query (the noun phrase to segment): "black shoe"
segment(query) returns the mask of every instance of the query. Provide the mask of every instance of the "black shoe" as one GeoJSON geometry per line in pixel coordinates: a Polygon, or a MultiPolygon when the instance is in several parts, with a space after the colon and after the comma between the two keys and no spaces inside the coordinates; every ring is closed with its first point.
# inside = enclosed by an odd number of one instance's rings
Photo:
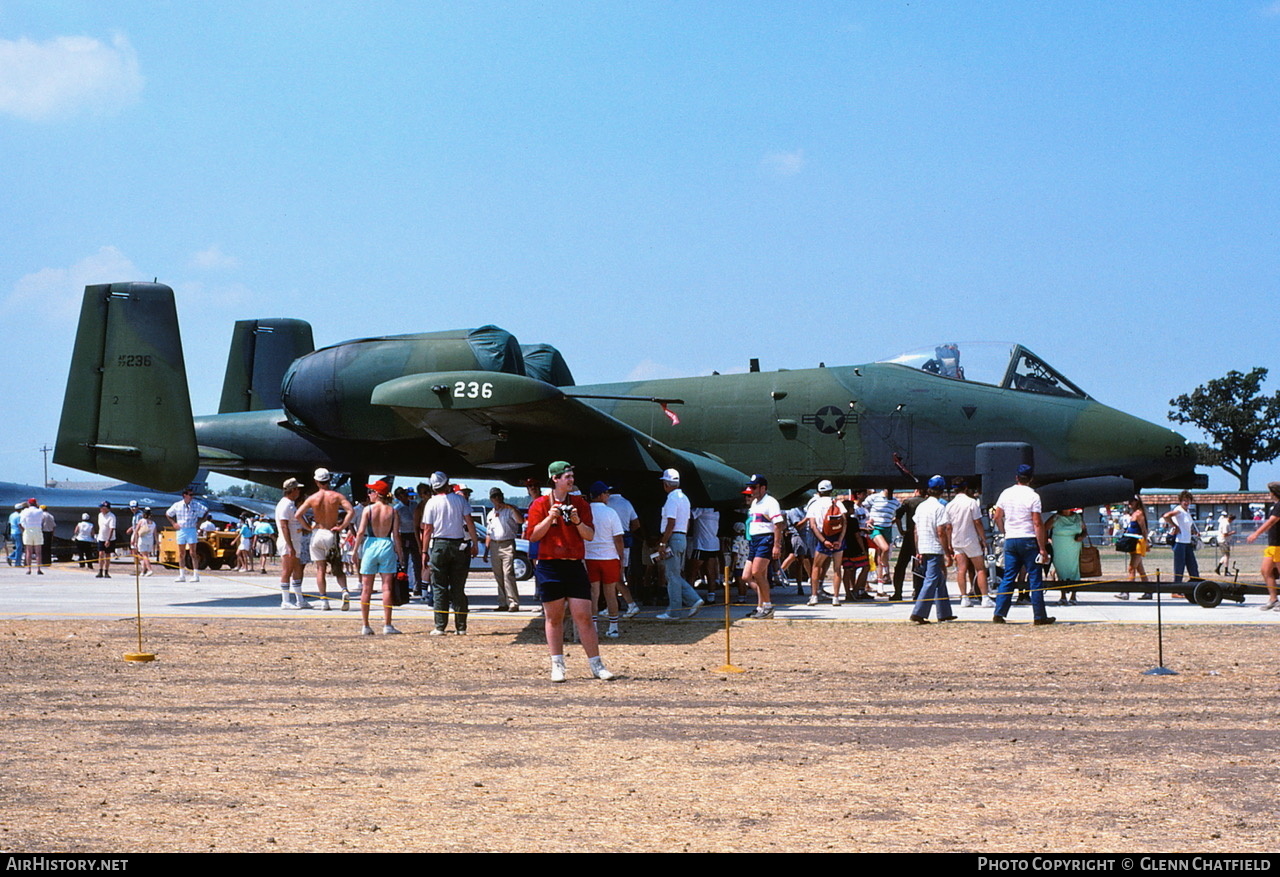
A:
{"type": "Polygon", "coordinates": [[[501,604],[495,607],[494,611],[501,612],[505,612],[510,610],[505,604],[501,604]]]}
{"type": "Polygon", "coordinates": [[[1142,600],[1150,600],[1154,598],[1152,592],[1147,592],[1143,594],[1137,599],[1142,600]]]}
{"type": "Polygon", "coordinates": [[[1047,617],[1035,619],[1033,624],[1037,626],[1044,625],[1050,625],[1056,623],[1056,617],[1050,616],[1045,616],[1047,617]]]}
{"type": "Polygon", "coordinates": [[[937,619],[938,623],[950,622],[956,620],[959,616],[953,615],[942,618],[937,619]]]}
{"type": "Polygon", "coordinates": [[[909,620],[917,624],[924,625],[930,623],[929,620],[921,616],[915,615],[914,614],[909,616],[909,620]]]}
{"type": "Polygon", "coordinates": [[[997,615],[994,615],[992,619],[992,623],[1001,624],[1007,623],[1005,617],[997,615]]]}

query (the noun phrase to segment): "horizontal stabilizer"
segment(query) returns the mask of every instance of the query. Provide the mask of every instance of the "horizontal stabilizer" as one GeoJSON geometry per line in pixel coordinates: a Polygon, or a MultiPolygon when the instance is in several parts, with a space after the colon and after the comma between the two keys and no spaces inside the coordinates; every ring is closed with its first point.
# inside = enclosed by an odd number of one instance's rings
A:
{"type": "Polygon", "coordinates": [[[177,490],[187,485],[197,473],[197,451],[173,291],[163,284],[139,282],[91,285],[85,289],[53,462],[162,490],[177,490]]]}

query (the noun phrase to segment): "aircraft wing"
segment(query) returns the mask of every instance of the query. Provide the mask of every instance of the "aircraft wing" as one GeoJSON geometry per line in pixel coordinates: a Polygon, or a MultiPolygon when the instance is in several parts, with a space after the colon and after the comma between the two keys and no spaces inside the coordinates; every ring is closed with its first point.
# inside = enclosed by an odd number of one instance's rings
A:
{"type": "Polygon", "coordinates": [[[560,388],[526,376],[480,371],[460,371],[409,375],[387,381],[374,388],[371,403],[390,407],[408,422],[485,468],[512,470],[543,464],[555,459],[568,459],[580,466],[607,470],[658,473],[671,466],[680,470],[685,488],[711,501],[724,502],[739,498],[747,476],[717,459],[696,452],[671,447],[600,410],[560,388]]]}

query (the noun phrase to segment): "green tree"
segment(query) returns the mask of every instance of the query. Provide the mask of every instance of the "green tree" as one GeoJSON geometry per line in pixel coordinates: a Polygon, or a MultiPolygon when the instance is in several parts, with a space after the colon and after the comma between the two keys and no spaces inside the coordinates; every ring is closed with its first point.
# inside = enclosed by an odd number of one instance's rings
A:
{"type": "Polygon", "coordinates": [[[1169,419],[1177,423],[1194,425],[1211,440],[1208,444],[1195,444],[1199,463],[1220,468],[1238,478],[1240,491],[1249,491],[1249,471],[1254,464],[1265,463],[1280,457],[1280,391],[1270,396],[1262,395],[1261,386],[1269,371],[1263,367],[1255,367],[1248,375],[1232,369],[1225,377],[1211,380],[1192,391],[1170,400],[1169,419]]]}

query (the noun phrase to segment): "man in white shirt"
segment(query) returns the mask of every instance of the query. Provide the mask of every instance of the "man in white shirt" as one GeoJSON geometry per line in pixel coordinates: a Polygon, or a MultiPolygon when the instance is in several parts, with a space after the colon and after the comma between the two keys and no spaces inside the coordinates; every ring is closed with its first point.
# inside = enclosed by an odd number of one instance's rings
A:
{"type": "Polygon", "coordinates": [[[955,483],[956,494],[945,507],[947,518],[951,526],[951,542],[953,549],[961,608],[971,608],[979,599],[986,608],[994,608],[994,601],[989,597],[985,559],[985,536],[983,532],[981,510],[972,488],[962,478],[955,483]],[[977,592],[972,600],[968,593],[971,572],[975,581],[977,592]]]}
{"type": "Polygon", "coordinates": [[[1193,539],[1196,534],[1195,523],[1189,512],[1189,507],[1193,498],[1189,491],[1184,490],[1179,495],[1179,504],[1161,517],[1164,521],[1175,529],[1175,541],[1173,547],[1174,583],[1183,582],[1183,572],[1188,573],[1192,581],[1199,579],[1199,572],[1193,539]]]}
{"type": "Polygon", "coordinates": [[[936,607],[938,622],[954,620],[946,585],[946,569],[950,564],[953,552],[951,542],[951,527],[946,514],[946,507],[938,500],[946,486],[946,479],[935,474],[928,482],[925,501],[919,504],[914,514],[917,556],[925,568],[924,581],[909,619],[916,624],[927,624],[931,607],[936,607]]]}
{"type": "Polygon", "coordinates": [[[30,498],[26,507],[20,512],[20,520],[22,531],[22,543],[26,552],[27,575],[31,574],[33,565],[38,575],[44,575],[41,566],[41,555],[43,543],[43,511],[39,508],[36,498],[30,498]]]}
{"type": "Polygon", "coordinates": [[[617,639],[620,635],[618,627],[619,614],[617,596],[622,577],[623,536],[624,527],[620,517],[607,505],[608,485],[601,481],[596,481],[589,490],[594,530],[593,538],[584,542],[585,563],[592,590],[592,607],[598,606],[599,594],[602,588],[605,594],[608,626],[604,636],[617,639]]]}
{"type": "Polygon", "coordinates": [[[839,501],[832,495],[834,487],[831,481],[823,479],[817,486],[817,494],[806,506],[806,517],[804,522],[809,531],[810,539],[815,545],[810,578],[811,595],[807,605],[816,606],[819,602],[822,582],[829,562],[835,576],[832,603],[838,606],[841,602],[841,566],[847,518],[839,501]]]}
{"type": "Polygon", "coordinates": [[[275,522],[277,529],[277,547],[282,563],[280,582],[281,596],[281,609],[309,609],[311,604],[304,598],[302,591],[302,565],[301,561],[302,541],[302,530],[296,520],[297,508],[296,501],[301,494],[302,484],[295,478],[289,478],[283,484],[284,494],[277,504],[275,512],[275,522]],[[290,602],[290,590],[291,586],[294,600],[290,602]]]}
{"type": "Polygon", "coordinates": [[[100,511],[98,519],[98,568],[97,578],[109,578],[109,566],[116,536],[117,520],[108,501],[103,501],[100,505],[100,511]]]}
{"type": "Polygon", "coordinates": [[[519,534],[524,518],[519,509],[505,501],[505,497],[501,488],[495,486],[490,491],[491,508],[486,517],[485,557],[489,560],[498,588],[498,604],[495,611],[519,611],[519,596],[514,564],[516,551],[516,539],[519,534]]]}
{"type": "Polygon", "coordinates": [[[780,560],[784,527],[782,511],[777,500],[768,495],[768,480],[764,475],[754,474],[748,481],[744,494],[753,497],[748,509],[746,533],[748,540],[748,560],[744,578],[754,583],[757,593],[758,607],[747,617],[759,620],[773,618],[774,610],[771,600],[769,580],[769,569],[771,562],[780,560]]]}
{"type": "Polygon", "coordinates": [[[450,489],[448,475],[438,470],[429,479],[434,494],[427,503],[422,518],[422,542],[431,572],[434,615],[434,628],[429,635],[436,636],[445,635],[451,611],[454,616],[454,630],[457,635],[467,635],[469,604],[465,589],[471,558],[479,554],[478,543],[469,503],[463,495],[450,489]]]}
{"type": "Polygon", "coordinates": [[[1020,570],[1026,569],[1035,625],[1053,624],[1056,619],[1045,612],[1042,566],[1048,559],[1040,496],[1029,486],[1033,476],[1032,467],[1023,463],[1017,470],[1017,483],[1001,493],[993,512],[993,523],[1005,534],[1004,553],[1004,573],[994,608],[993,623],[1004,623],[1011,601],[1015,582],[1020,570]]]}
{"type": "Polygon", "coordinates": [[[678,613],[689,607],[687,618],[693,618],[705,603],[682,575],[687,547],[687,534],[692,505],[680,489],[680,472],[672,467],[661,474],[661,483],[668,496],[661,512],[661,526],[662,534],[658,546],[658,552],[664,563],[668,595],[668,606],[666,612],[656,616],[659,620],[669,621],[678,620],[678,613]]]}

